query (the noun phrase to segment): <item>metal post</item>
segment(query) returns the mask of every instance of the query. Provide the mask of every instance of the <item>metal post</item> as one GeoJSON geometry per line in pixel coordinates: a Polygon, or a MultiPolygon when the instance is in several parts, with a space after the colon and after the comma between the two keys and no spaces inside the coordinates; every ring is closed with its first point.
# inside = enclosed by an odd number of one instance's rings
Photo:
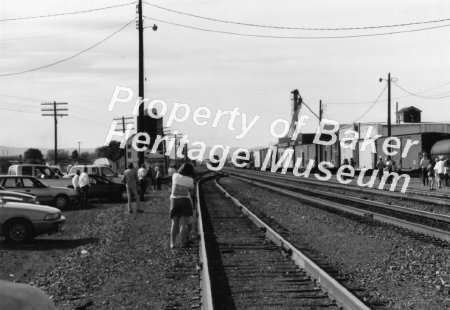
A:
{"type": "Polygon", "coordinates": [[[55,164],[56,166],[58,161],[57,154],[57,114],[56,105],[56,101],[53,102],[54,110],[53,108],[54,116],[54,152],[54,158],[55,164]]]}

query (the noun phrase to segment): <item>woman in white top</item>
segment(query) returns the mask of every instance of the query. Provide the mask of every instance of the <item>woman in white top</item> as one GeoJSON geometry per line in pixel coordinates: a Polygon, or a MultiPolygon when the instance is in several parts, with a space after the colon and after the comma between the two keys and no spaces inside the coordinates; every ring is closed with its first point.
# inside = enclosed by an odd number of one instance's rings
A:
{"type": "Polygon", "coordinates": [[[172,221],[170,236],[170,247],[173,248],[177,237],[180,232],[181,238],[181,243],[184,247],[188,245],[191,229],[193,224],[194,206],[193,200],[195,192],[194,191],[195,186],[194,169],[192,165],[188,163],[185,163],[179,168],[178,173],[174,173],[172,177],[172,188],[170,198],[170,217],[172,221]]]}

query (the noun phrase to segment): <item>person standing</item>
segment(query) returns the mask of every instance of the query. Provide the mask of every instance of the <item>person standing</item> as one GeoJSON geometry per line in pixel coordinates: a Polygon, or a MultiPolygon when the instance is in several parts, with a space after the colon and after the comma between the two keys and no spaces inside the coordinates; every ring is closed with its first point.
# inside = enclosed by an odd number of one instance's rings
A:
{"type": "MultiPolygon", "coordinates": [[[[391,158],[390,157],[386,157],[385,162],[385,170],[389,175],[392,171],[392,168],[393,162],[391,158]]],[[[386,180],[386,184],[391,184],[392,178],[392,176],[388,176],[386,180]]]]}
{"type": "Polygon", "coordinates": [[[188,163],[184,163],[179,169],[178,172],[173,174],[172,181],[172,189],[170,197],[170,213],[169,215],[172,221],[170,236],[170,248],[174,247],[178,234],[180,234],[181,240],[181,246],[186,247],[190,241],[190,235],[194,220],[194,208],[193,199],[195,199],[195,194],[194,187],[195,189],[194,169],[192,165],[188,163]]]}
{"type": "Polygon", "coordinates": [[[138,170],[137,172],[139,184],[140,194],[140,201],[144,201],[145,194],[147,187],[147,170],[145,166],[145,164],[141,164],[141,166],[138,170]]]}
{"type": "Polygon", "coordinates": [[[435,181],[434,164],[434,163],[431,159],[427,168],[427,173],[429,180],[429,184],[430,190],[435,190],[434,185],[435,181]]]}
{"type": "Polygon", "coordinates": [[[128,168],[124,173],[123,178],[123,182],[126,186],[127,190],[128,202],[128,212],[133,214],[133,210],[131,205],[132,203],[132,196],[134,196],[136,201],[136,211],[140,213],[141,213],[145,212],[141,209],[140,203],[140,199],[137,192],[137,185],[138,179],[137,172],[134,168],[133,164],[131,162],[128,166],[128,168]]]}
{"type": "Polygon", "coordinates": [[[155,189],[157,190],[161,190],[161,181],[162,175],[161,170],[158,164],[155,167],[155,189]]]}
{"type": "Polygon", "coordinates": [[[77,170],[73,178],[72,177],[72,182],[74,189],[75,190],[76,190],[78,197],[78,203],[81,204],[81,199],[82,195],[81,194],[81,190],[79,182],[80,176],[80,172],[81,171],[77,170]]]}
{"type": "Polygon", "coordinates": [[[381,182],[384,172],[384,165],[385,167],[383,160],[382,161],[382,156],[380,156],[378,161],[376,165],[376,167],[378,170],[377,176],[379,181],[381,182]]]}
{"type": "Polygon", "coordinates": [[[173,175],[177,172],[176,169],[175,169],[173,164],[172,163],[169,167],[168,171],[169,183],[169,188],[171,188],[172,184],[172,179],[173,175]]]}
{"type": "Polygon", "coordinates": [[[428,186],[428,173],[427,169],[430,162],[430,161],[428,158],[426,153],[424,151],[423,156],[420,162],[421,172],[422,176],[422,180],[423,186],[428,186]]]}
{"type": "Polygon", "coordinates": [[[87,167],[84,167],[83,172],[80,176],[79,179],[79,185],[81,193],[81,206],[83,207],[87,207],[88,205],[89,184],[89,177],[87,171],[88,171],[87,167]]]}
{"type": "Polygon", "coordinates": [[[447,188],[450,188],[450,160],[448,159],[447,158],[444,162],[444,170],[445,184],[447,188]]]}
{"type": "Polygon", "coordinates": [[[437,184],[439,188],[445,187],[444,180],[445,180],[444,173],[445,175],[445,170],[444,163],[442,159],[443,158],[437,158],[436,161],[435,167],[434,167],[437,184]]]}

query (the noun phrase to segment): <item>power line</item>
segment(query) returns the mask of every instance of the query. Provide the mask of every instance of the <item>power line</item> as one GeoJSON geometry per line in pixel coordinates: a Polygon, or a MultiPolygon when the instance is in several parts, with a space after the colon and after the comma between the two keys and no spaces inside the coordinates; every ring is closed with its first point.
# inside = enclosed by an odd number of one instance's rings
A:
{"type": "Polygon", "coordinates": [[[382,95],[383,95],[385,91],[388,86],[386,84],[385,86],[382,90],[378,97],[376,99],[366,111],[360,116],[350,123],[354,123],[358,121],[364,117],[376,104],[379,100],[382,95]]]}
{"type": "Polygon", "coordinates": [[[84,30],[72,32],[60,33],[48,34],[33,36],[21,37],[3,38],[0,40],[5,41],[10,41],[23,40],[34,39],[51,37],[64,36],[74,35],[82,33],[91,32],[93,32],[106,29],[115,28],[124,24],[122,23],[120,24],[116,24],[109,26],[102,27],[93,29],[84,30]]]}
{"type": "Polygon", "coordinates": [[[115,35],[116,34],[120,32],[133,22],[134,22],[134,18],[133,20],[129,22],[119,29],[100,41],[93,45],[69,57],[55,62],[50,64],[31,69],[30,69],[23,71],[5,74],[0,74],[0,78],[1,77],[16,75],[22,74],[35,71],[53,66],[58,64],[72,59],[96,47],[115,35]]]}
{"type": "Polygon", "coordinates": [[[97,11],[126,6],[136,3],[134,2],[130,2],[132,3],[123,4],[93,9],[79,11],[71,12],[59,13],[44,15],[35,16],[27,17],[10,18],[6,19],[0,19],[0,22],[13,21],[26,20],[43,18],[60,16],[71,15],[86,13],[97,11]]]}
{"type": "Polygon", "coordinates": [[[302,102],[309,110],[317,119],[320,119],[320,117],[308,106],[306,102],[302,101],[302,102]]]}
{"type": "MultiPolygon", "coordinates": [[[[450,24],[448,24],[430,27],[415,29],[378,33],[366,34],[350,35],[328,36],[287,36],[269,35],[265,35],[242,33],[216,30],[196,27],[175,23],[162,20],[151,17],[146,17],[146,19],[156,21],[162,23],[190,29],[197,30],[205,32],[218,33],[238,36],[251,37],[263,38],[280,39],[339,39],[354,38],[367,37],[384,36],[405,33],[422,31],[440,28],[446,27],[450,27],[450,24]]],[[[149,28],[149,26],[143,28],[149,28]]]]}
{"type": "Polygon", "coordinates": [[[407,90],[396,83],[392,83],[402,90],[412,96],[413,96],[425,99],[429,99],[433,100],[446,98],[450,97],[450,95],[443,96],[431,97],[419,95],[418,93],[413,93],[407,90]]]}
{"type": "Polygon", "coordinates": [[[254,27],[267,28],[289,30],[295,30],[318,31],[332,31],[355,30],[377,29],[384,28],[390,28],[417,25],[436,23],[450,21],[450,18],[435,20],[414,22],[386,25],[369,26],[355,27],[349,27],[327,28],[303,27],[295,27],[279,26],[247,23],[232,21],[202,16],[180,11],[175,10],[164,7],[150,3],[144,2],[147,5],[158,8],[162,10],[168,11],[174,13],[193,17],[206,20],[223,23],[254,27]]]}
{"type": "MultiPolygon", "coordinates": [[[[393,100],[396,100],[408,97],[414,96],[414,95],[423,93],[428,92],[432,90],[440,88],[450,84],[450,82],[447,82],[442,84],[423,90],[418,92],[414,94],[409,94],[401,96],[395,97],[394,96],[393,100]]],[[[368,104],[374,102],[372,101],[367,101],[351,102],[347,102],[343,101],[345,102],[328,102],[326,103],[332,106],[335,105],[355,105],[368,104]]],[[[450,91],[445,91],[445,92],[440,95],[442,95],[446,94],[450,91]]],[[[385,102],[388,100],[381,100],[378,102],[385,102]]]]}

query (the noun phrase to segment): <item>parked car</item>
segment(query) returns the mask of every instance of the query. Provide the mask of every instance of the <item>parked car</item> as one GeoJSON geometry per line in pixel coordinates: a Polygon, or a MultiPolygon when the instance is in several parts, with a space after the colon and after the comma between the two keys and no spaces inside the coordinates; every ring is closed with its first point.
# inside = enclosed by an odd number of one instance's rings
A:
{"type": "Polygon", "coordinates": [[[58,179],[62,177],[54,169],[50,167],[45,165],[33,164],[19,164],[17,165],[13,165],[9,167],[8,172],[9,175],[26,175],[35,177],[39,179],[58,179]]]}
{"type": "MultiPolygon", "coordinates": [[[[90,186],[89,191],[89,199],[103,199],[124,201],[127,200],[127,192],[125,184],[117,183],[113,182],[105,178],[95,174],[89,174],[89,182],[90,186]]],[[[73,189],[73,185],[69,185],[68,188],[73,189]]]]}
{"type": "Polygon", "coordinates": [[[42,204],[51,204],[60,209],[66,208],[70,203],[74,203],[78,200],[78,196],[75,190],[65,187],[59,187],[49,186],[36,178],[28,176],[0,175],[0,186],[2,186],[6,189],[35,195],[37,200],[42,204]]]}
{"type": "Polygon", "coordinates": [[[113,171],[110,167],[102,165],[76,165],[72,167],[71,167],[67,174],[63,177],[66,178],[71,178],[75,175],[77,170],[81,172],[83,172],[85,167],[86,167],[88,171],[86,172],[89,174],[93,174],[101,176],[108,179],[108,180],[113,181],[117,179],[118,175],[117,173],[113,171]]]}
{"type": "Polygon", "coordinates": [[[0,188],[0,198],[4,201],[11,201],[29,203],[39,204],[40,203],[36,200],[36,196],[34,195],[17,192],[13,191],[9,191],[5,190],[1,185],[0,188]]]}
{"type": "Polygon", "coordinates": [[[7,201],[0,198],[0,236],[5,237],[7,241],[18,243],[30,240],[39,235],[46,234],[50,234],[61,231],[66,219],[58,209],[52,207],[28,203],[7,201]]]}

